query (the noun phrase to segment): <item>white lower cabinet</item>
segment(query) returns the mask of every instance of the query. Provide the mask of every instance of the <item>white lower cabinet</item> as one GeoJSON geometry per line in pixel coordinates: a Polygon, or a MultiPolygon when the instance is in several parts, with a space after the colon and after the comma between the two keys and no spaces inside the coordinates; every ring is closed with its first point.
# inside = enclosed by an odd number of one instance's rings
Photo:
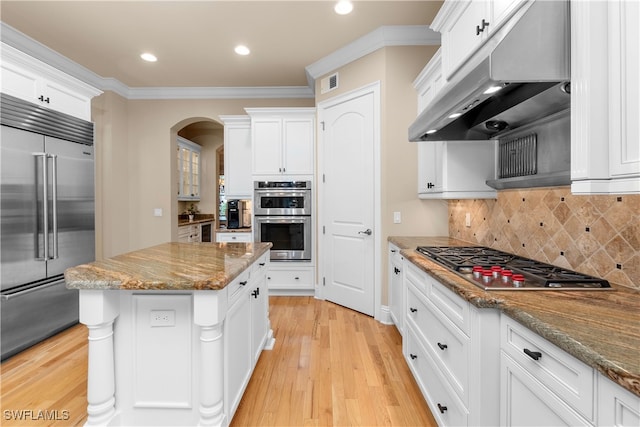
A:
{"type": "Polygon", "coordinates": [[[191,224],[178,227],[178,242],[185,243],[197,242],[201,242],[201,228],[200,224],[191,224]]]}
{"type": "Polygon", "coordinates": [[[405,299],[404,295],[403,272],[403,258],[398,247],[389,243],[389,262],[388,266],[389,286],[388,295],[389,301],[390,315],[393,322],[401,335],[404,335],[404,303],[405,299]]]}
{"type": "Polygon", "coordinates": [[[598,421],[597,425],[602,426],[636,427],[640,426],[640,397],[637,396],[622,388],[604,376],[598,375],[598,421]]]}
{"type": "Polygon", "coordinates": [[[487,308],[479,309],[405,258],[403,262],[403,285],[405,298],[403,348],[403,354],[438,424],[442,426],[487,425],[514,426],[640,426],[640,398],[602,375],[592,368],[500,311],[487,308]]]}
{"type": "Polygon", "coordinates": [[[267,275],[267,282],[270,291],[275,292],[280,295],[285,295],[308,294],[315,289],[314,274],[314,267],[307,265],[296,265],[299,263],[289,262],[279,263],[275,262],[271,263],[267,275]]]}
{"type": "Polygon", "coordinates": [[[265,347],[270,326],[268,315],[268,291],[265,285],[268,262],[268,252],[258,260],[231,283],[228,290],[229,306],[224,324],[225,396],[225,412],[231,420],[239,404],[261,352],[265,347]]]}
{"type": "Polygon", "coordinates": [[[499,340],[496,331],[499,326],[499,312],[491,309],[479,310],[447,288],[435,279],[408,261],[404,262],[404,284],[406,292],[405,311],[405,334],[403,338],[403,354],[434,416],[440,425],[497,425],[499,412],[499,385],[496,379],[499,374],[499,340]]]}
{"type": "Polygon", "coordinates": [[[504,404],[501,409],[501,425],[520,425],[524,424],[543,426],[578,425],[590,425],[594,420],[595,376],[594,369],[588,366],[509,317],[503,314],[501,321],[501,400],[504,404]]]}
{"type": "Polygon", "coordinates": [[[216,232],[216,242],[220,243],[227,242],[237,242],[248,243],[252,242],[252,232],[216,232]]]}

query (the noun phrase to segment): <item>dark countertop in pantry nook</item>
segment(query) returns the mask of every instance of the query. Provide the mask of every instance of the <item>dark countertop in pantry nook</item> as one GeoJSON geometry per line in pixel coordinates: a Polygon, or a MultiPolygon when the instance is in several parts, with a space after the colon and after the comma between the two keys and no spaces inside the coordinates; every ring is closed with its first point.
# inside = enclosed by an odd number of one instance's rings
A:
{"type": "Polygon", "coordinates": [[[417,246],[478,246],[471,243],[445,237],[401,237],[391,236],[387,240],[399,247],[403,256],[419,268],[434,277],[445,286],[476,307],[498,309],[570,354],[598,371],[634,394],[640,397],[640,291],[620,285],[612,284],[613,290],[547,291],[485,291],[423,256],[415,250],[417,246]]]}
{"type": "Polygon", "coordinates": [[[171,242],[127,253],[103,260],[77,266],[66,270],[65,275],[66,287],[70,289],[99,290],[221,290],[271,248],[272,243],[183,243],[171,242]]]}

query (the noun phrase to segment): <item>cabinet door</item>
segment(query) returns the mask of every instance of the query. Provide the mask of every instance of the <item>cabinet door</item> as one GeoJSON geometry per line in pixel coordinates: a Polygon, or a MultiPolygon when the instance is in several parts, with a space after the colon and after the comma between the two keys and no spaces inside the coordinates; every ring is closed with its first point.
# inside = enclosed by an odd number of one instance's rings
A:
{"type": "Polygon", "coordinates": [[[501,389],[500,402],[502,402],[501,410],[500,426],[565,426],[590,425],[587,421],[575,412],[556,395],[546,388],[517,363],[508,356],[502,352],[501,357],[501,389]]]}
{"type": "Polygon", "coordinates": [[[251,309],[249,295],[244,292],[240,297],[228,310],[224,325],[226,379],[225,406],[229,416],[234,413],[240,401],[246,385],[248,383],[252,367],[251,336],[251,309]]]}
{"type": "Polygon", "coordinates": [[[640,51],[640,29],[638,25],[640,21],[640,2],[634,1],[622,1],[618,2],[609,2],[609,62],[611,70],[609,74],[610,94],[610,119],[608,123],[610,131],[610,173],[611,177],[640,176],[640,51]]]}
{"type": "Polygon", "coordinates": [[[313,174],[314,164],[314,126],[313,119],[284,119],[283,122],[284,133],[283,138],[283,161],[282,172],[291,175],[308,175],[313,174]]]}
{"type": "Polygon", "coordinates": [[[227,199],[238,198],[250,198],[253,191],[251,156],[252,156],[251,145],[251,131],[249,117],[241,124],[225,126],[225,139],[224,144],[225,166],[225,191],[227,199]]]}
{"type": "Polygon", "coordinates": [[[640,425],[640,398],[619,386],[604,376],[600,375],[598,387],[598,421],[597,425],[604,426],[636,427],[640,425]]]}
{"type": "Polygon", "coordinates": [[[18,66],[4,59],[1,64],[1,92],[32,103],[40,104],[38,98],[41,94],[40,83],[40,79],[38,75],[24,68],[18,66]]]}
{"type": "Polygon", "coordinates": [[[254,119],[252,126],[253,154],[253,166],[252,170],[254,175],[277,175],[282,173],[282,155],[281,150],[282,142],[282,121],[279,119],[254,119]]]}
{"type": "Polygon", "coordinates": [[[418,142],[418,194],[431,193],[443,192],[443,164],[444,142],[418,142]]]}
{"type": "Polygon", "coordinates": [[[477,26],[482,27],[482,21],[490,22],[487,12],[488,2],[481,0],[464,0],[461,5],[463,10],[456,21],[452,25],[443,35],[443,63],[445,75],[448,81],[454,73],[484,40],[488,30],[477,33],[477,26]]]}
{"type": "Polygon", "coordinates": [[[200,200],[200,146],[185,139],[178,137],[177,154],[178,183],[178,200],[200,200]]]}
{"type": "Polygon", "coordinates": [[[390,311],[391,317],[399,332],[403,335],[404,327],[404,306],[403,269],[402,258],[399,254],[399,248],[393,245],[390,245],[389,260],[389,274],[390,278],[389,281],[390,311]]]}
{"type": "Polygon", "coordinates": [[[262,266],[262,272],[258,271],[259,276],[255,281],[254,288],[250,291],[252,329],[251,333],[252,337],[252,351],[253,363],[256,363],[265,344],[267,336],[268,297],[268,290],[266,282],[266,268],[262,266]]]}
{"type": "Polygon", "coordinates": [[[91,116],[91,99],[69,88],[55,82],[48,80],[42,80],[41,90],[44,97],[49,100],[46,106],[60,112],[89,120],[91,116]]]}

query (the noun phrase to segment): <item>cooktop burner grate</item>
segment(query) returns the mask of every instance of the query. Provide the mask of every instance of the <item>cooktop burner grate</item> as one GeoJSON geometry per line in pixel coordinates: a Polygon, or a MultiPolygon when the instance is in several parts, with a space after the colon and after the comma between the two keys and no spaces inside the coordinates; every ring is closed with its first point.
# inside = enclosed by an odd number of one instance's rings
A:
{"type": "Polygon", "coordinates": [[[535,289],[610,289],[611,287],[607,280],[591,276],[490,248],[478,246],[465,246],[461,247],[453,246],[440,247],[432,246],[419,246],[417,251],[436,262],[454,271],[484,289],[524,289],[528,290],[535,289]],[[472,274],[473,267],[479,267],[489,269],[497,267],[524,276],[524,280],[512,281],[496,276],[490,280],[483,280],[478,276],[472,274]]]}

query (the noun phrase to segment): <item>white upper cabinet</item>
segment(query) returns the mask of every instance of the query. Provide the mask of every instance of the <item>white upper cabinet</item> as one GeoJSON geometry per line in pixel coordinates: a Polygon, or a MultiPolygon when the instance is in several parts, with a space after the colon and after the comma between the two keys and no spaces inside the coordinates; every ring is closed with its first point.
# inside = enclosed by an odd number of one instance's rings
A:
{"type": "Polygon", "coordinates": [[[640,3],[633,1],[612,1],[608,2],[571,2],[572,57],[571,72],[571,162],[572,194],[609,194],[640,193],[640,78],[640,31],[638,25],[640,18],[640,3]]]}
{"type": "Polygon", "coordinates": [[[252,167],[253,175],[268,179],[268,177],[279,178],[285,176],[298,179],[303,178],[310,179],[314,173],[315,131],[315,108],[253,108],[245,110],[251,117],[252,157],[252,167]]]}
{"type": "Polygon", "coordinates": [[[488,40],[495,31],[501,27],[526,0],[454,0],[445,1],[440,11],[431,24],[432,29],[441,33],[442,37],[442,61],[444,79],[449,80],[452,76],[479,47],[488,40]]]}
{"type": "Polygon", "coordinates": [[[469,199],[496,198],[497,194],[495,190],[487,185],[485,181],[495,179],[495,141],[460,141],[418,142],[418,191],[420,199],[469,199]]]}
{"type": "Polygon", "coordinates": [[[200,200],[200,183],[201,177],[200,168],[201,158],[200,154],[201,146],[181,137],[177,137],[177,158],[178,180],[178,200],[184,201],[191,200],[200,200]]]}
{"type": "Polygon", "coordinates": [[[252,171],[251,122],[249,116],[221,116],[220,118],[224,125],[224,159],[225,193],[227,199],[251,199],[253,192],[252,171]]]}
{"type": "Polygon", "coordinates": [[[444,82],[442,71],[441,56],[441,49],[438,49],[437,51],[425,67],[415,80],[413,84],[418,96],[418,114],[420,114],[435,98],[437,94],[443,86],[444,82]]]}
{"type": "Polygon", "coordinates": [[[2,42],[0,67],[1,73],[1,92],[32,103],[85,120],[91,121],[91,99],[103,92],[46,64],[7,45],[2,42]]]}

